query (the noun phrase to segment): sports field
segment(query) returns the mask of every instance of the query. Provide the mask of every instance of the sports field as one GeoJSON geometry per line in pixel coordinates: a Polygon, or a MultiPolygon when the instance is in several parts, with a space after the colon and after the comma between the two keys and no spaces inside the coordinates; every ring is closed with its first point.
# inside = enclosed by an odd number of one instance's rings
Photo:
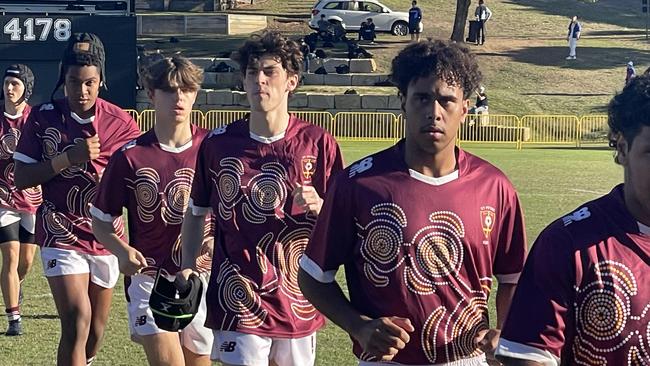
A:
{"type": "MultiPolygon", "coordinates": [[[[622,170],[613,163],[611,151],[604,147],[577,150],[573,148],[537,148],[518,151],[504,148],[488,148],[476,146],[464,146],[467,150],[491,162],[503,170],[511,179],[518,191],[525,210],[527,233],[531,243],[545,225],[555,218],[574,209],[577,205],[607,192],[622,179],[622,170]]],[[[25,334],[20,337],[0,337],[0,365],[55,365],[59,328],[59,323],[48,285],[42,274],[39,258],[25,285],[25,299],[22,310],[25,334]]],[[[130,341],[122,286],[121,281],[115,291],[113,306],[103,347],[94,365],[146,365],[146,360],[141,348],[130,341]]],[[[337,327],[330,325],[319,334],[317,364],[325,366],[336,365],[355,365],[350,349],[350,341],[337,327]]],[[[350,163],[360,158],[390,145],[390,143],[362,142],[341,142],[346,161],[350,163]]],[[[6,322],[3,318],[0,322],[0,329],[4,330],[6,322]]]]}

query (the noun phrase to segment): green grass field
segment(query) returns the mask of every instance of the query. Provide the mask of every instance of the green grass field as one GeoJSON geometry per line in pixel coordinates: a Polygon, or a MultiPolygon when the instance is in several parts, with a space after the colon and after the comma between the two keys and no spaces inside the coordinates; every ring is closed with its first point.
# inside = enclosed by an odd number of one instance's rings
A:
{"type": "MultiPolygon", "coordinates": [[[[607,192],[622,179],[622,170],[613,163],[611,152],[605,149],[584,149],[538,148],[519,151],[501,148],[488,148],[476,146],[465,146],[465,148],[498,166],[510,177],[519,192],[525,211],[528,237],[531,243],[547,223],[583,203],[607,192]]],[[[0,365],[53,365],[55,361],[59,332],[59,323],[53,301],[39,261],[25,283],[25,301],[23,307],[25,335],[15,338],[0,336],[0,365]]],[[[115,290],[113,305],[103,347],[94,365],[146,365],[146,359],[140,347],[130,341],[122,286],[121,281],[115,290]]],[[[346,335],[333,325],[328,325],[318,336],[318,365],[356,365],[350,350],[350,342],[346,335]]],[[[387,147],[391,143],[367,142],[341,142],[346,161],[350,163],[366,155],[387,147]]],[[[1,319],[0,324],[3,329],[6,323],[1,319]]]]}

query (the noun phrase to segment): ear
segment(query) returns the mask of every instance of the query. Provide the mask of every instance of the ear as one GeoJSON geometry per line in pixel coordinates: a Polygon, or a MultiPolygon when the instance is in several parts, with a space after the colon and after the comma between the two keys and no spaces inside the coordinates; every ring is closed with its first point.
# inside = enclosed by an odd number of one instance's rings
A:
{"type": "Polygon", "coordinates": [[[299,81],[299,75],[297,74],[288,74],[287,87],[287,91],[290,93],[294,91],[298,87],[299,81]]]}
{"type": "Polygon", "coordinates": [[[616,162],[619,164],[624,166],[627,165],[627,153],[629,150],[629,145],[625,138],[624,138],[622,134],[617,135],[616,144],[616,162]]]}
{"type": "Polygon", "coordinates": [[[464,123],[465,120],[470,108],[470,100],[468,99],[464,99],[462,103],[462,119],[460,122],[460,123],[464,123]]]}
{"type": "Polygon", "coordinates": [[[147,88],[147,95],[152,104],[153,104],[154,101],[155,91],[156,90],[147,88]]]}

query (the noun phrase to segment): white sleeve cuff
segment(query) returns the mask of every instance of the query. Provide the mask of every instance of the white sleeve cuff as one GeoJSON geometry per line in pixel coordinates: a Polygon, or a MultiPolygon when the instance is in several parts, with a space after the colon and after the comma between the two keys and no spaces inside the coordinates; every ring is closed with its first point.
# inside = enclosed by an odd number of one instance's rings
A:
{"type": "Polygon", "coordinates": [[[92,216],[104,222],[111,223],[118,217],[116,216],[112,216],[109,214],[105,213],[99,209],[92,205],[91,206],[89,211],[92,216]]]}
{"type": "Polygon", "coordinates": [[[192,198],[190,198],[188,207],[189,206],[190,208],[193,216],[205,216],[211,213],[212,211],[211,207],[206,207],[196,206],[194,203],[192,198]]]}
{"type": "Polygon", "coordinates": [[[331,283],[335,281],[335,277],[337,272],[336,270],[330,271],[323,271],[318,264],[305,255],[303,254],[299,261],[300,268],[310,275],[314,279],[322,283],[331,283]]]}
{"type": "Polygon", "coordinates": [[[536,347],[530,346],[523,344],[509,341],[503,338],[500,338],[494,355],[517,359],[535,361],[544,366],[560,366],[560,359],[549,352],[549,351],[540,349],[536,347]]]}
{"type": "Polygon", "coordinates": [[[509,284],[517,284],[521,273],[516,273],[512,274],[496,274],[495,276],[497,279],[498,283],[509,284]]]}
{"type": "Polygon", "coordinates": [[[23,163],[30,164],[38,163],[38,160],[32,158],[24,154],[18,152],[14,152],[13,157],[13,159],[23,163]]]}

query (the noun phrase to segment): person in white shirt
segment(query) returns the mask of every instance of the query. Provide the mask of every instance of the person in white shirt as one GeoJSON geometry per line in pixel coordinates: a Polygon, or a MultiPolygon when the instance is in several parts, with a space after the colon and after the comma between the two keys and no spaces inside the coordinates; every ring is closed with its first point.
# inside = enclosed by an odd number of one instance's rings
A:
{"type": "Polygon", "coordinates": [[[476,19],[479,23],[479,34],[477,35],[476,42],[477,45],[481,44],[481,45],[485,43],[485,38],[486,30],[485,25],[487,21],[491,18],[492,14],[490,10],[485,4],[484,0],[479,0],[478,6],[476,7],[475,14],[476,19]]]}

